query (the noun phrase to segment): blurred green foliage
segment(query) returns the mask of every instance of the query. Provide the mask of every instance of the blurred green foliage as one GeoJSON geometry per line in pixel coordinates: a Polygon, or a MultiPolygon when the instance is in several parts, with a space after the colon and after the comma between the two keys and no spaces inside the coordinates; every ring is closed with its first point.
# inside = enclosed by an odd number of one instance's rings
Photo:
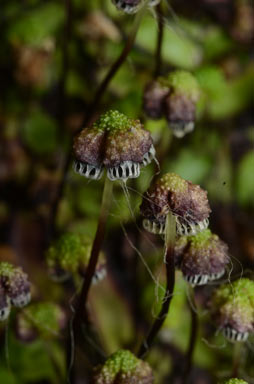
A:
{"type": "Polygon", "coordinates": [[[24,142],[28,147],[30,149],[36,153],[41,155],[47,153],[54,151],[56,149],[57,145],[58,128],[55,122],[52,118],[41,111],[34,111],[25,119],[22,131],[22,135],[24,142]]]}
{"type": "Polygon", "coordinates": [[[245,154],[238,166],[236,177],[236,192],[239,203],[246,206],[250,205],[254,206],[254,177],[251,176],[253,172],[254,168],[254,154],[253,150],[252,150],[245,154]]]}
{"type": "MultiPolygon", "coordinates": [[[[12,42],[22,43],[35,46],[39,46],[46,38],[54,36],[57,32],[62,26],[64,21],[64,9],[60,3],[55,2],[55,3],[38,4],[38,6],[33,9],[25,11],[18,19],[15,23],[10,26],[7,31],[8,39],[12,42]]],[[[17,8],[17,12],[19,12],[21,8],[17,8]]]]}

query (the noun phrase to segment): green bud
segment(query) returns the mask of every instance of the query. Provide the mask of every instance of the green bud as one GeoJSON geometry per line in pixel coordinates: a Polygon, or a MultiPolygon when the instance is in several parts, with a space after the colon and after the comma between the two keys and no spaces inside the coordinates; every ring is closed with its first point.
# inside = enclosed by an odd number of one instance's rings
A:
{"type": "MultiPolygon", "coordinates": [[[[87,267],[90,257],[92,246],[92,242],[83,235],[72,233],[65,233],[51,245],[46,254],[47,264],[49,269],[49,273],[54,281],[63,281],[69,278],[73,274],[79,273],[83,275],[87,267]]],[[[106,262],[103,253],[101,253],[94,278],[98,280],[104,277],[106,269],[105,268],[106,262]]]]}
{"type": "Polygon", "coordinates": [[[130,352],[126,350],[119,350],[107,359],[104,365],[96,367],[92,379],[92,384],[153,384],[153,376],[152,371],[149,365],[145,362],[137,358],[130,352]]]}
{"type": "Polygon", "coordinates": [[[177,71],[172,71],[167,78],[160,78],[160,83],[165,86],[166,86],[171,89],[171,93],[176,93],[183,94],[190,98],[193,102],[197,102],[199,98],[200,94],[200,88],[199,84],[194,76],[189,72],[181,70],[175,70],[177,71]]]}
{"type": "Polygon", "coordinates": [[[231,341],[247,341],[248,335],[254,331],[254,282],[246,278],[241,278],[232,283],[223,285],[214,292],[211,302],[211,311],[219,329],[222,329],[225,337],[231,341]]]}

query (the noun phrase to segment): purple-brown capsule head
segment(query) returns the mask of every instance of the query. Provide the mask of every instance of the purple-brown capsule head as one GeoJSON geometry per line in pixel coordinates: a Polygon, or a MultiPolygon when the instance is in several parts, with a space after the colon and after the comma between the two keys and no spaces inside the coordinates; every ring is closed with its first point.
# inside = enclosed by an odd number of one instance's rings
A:
{"type": "Polygon", "coordinates": [[[27,274],[23,272],[22,268],[16,267],[8,263],[4,262],[0,264],[0,277],[2,286],[3,286],[7,296],[9,297],[11,304],[16,307],[21,307],[26,306],[30,302],[31,298],[30,287],[30,283],[28,280],[27,274]]]}
{"type": "Polygon", "coordinates": [[[144,218],[143,222],[144,228],[150,232],[160,234],[165,233],[165,227],[167,214],[171,211],[175,217],[176,221],[177,231],[178,235],[195,235],[199,232],[207,228],[209,223],[208,218],[211,210],[210,209],[207,197],[207,192],[202,189],[201,187],[183,179],[179,176],[173,173],[167,173],[156,181],[148,190],[144,195],[142,203],[140,208],[141,214],[144,218]]]}
{"type": "Polygon", "coordinates": [[[195,236],[183,236],[177,239],[175,247],[176,262],[183,274],[184,279],[192,285],[194,286],[199,285],[204,285],[223,276],[225,272],[226,267],[229,262],[228,247],[217,235],[211,233],[210,229],[206,229],[195,236]]]}
{"type": "Polygon", "coordinates": [[[107,175],[110,180],[126,180],[129,178],[137,178],[140,174],[140,168],[150,163],[153,159],[155,155],[155,151],[150,133],[144,129],[139,120],[130,119],[124,115],[116,111],[110,111],[100,117],[92,127],[84,129],[75,139],[73,148],[75,157],[74,171],[88,178],[95,179],[99,179],[105,167],[107,171],[107,175]]]}
{"type": "Polygon", "coordinates": [[[246,341],[250,333],[254,333],[254,282],[246,278],[242,278],[231,283],[223,285],[214,292],[210,305],[212,315],[218,327],[223,333],[228,340],[233,342],[240,341],[246,341]]]}
{"type": "Polygon", "coordinates": [[[161,1],[159,0],[112,0],[113,3],[119,10],[124,12],[128,14],[133,14],[137,12],[141,9],[141,7],[145,5],[146,2],[149,7],[157,6],[156,5],[161,1]]]}
{"type": "Polygon", "coordinates": [[[196,107],[200,94],[200,89],[198,83],[195,78],[191,73],[182,70],[178,70],[171,73],[170,74],[167,79],[161,79],[161,84],[168,87],[169,91],[164,101],[165,114],[170,127],[173,131],[173,133],[176,137],[181,138],[186,134],[194,130],[196,115],[196,107]]]}
{"type": "Polygon", "coordinates": [[[152,119],[159,119],[163,117],[164,111],[164,102],[166,97],[169,93],[169,88],[161,83],[162,82],[156,80],[147,84],[144,91],[143,100],[143,108],[147,116],[152,119]]]}
{"type": "Polygon", "coordinates": [[[149,365],[145,362],[135,357],[132,353],[127,350],[119,350],[108,358],[103,366],[96,367],[92,379],[91,384],[152,384],[154,380],[152,371],[149,365]]]}

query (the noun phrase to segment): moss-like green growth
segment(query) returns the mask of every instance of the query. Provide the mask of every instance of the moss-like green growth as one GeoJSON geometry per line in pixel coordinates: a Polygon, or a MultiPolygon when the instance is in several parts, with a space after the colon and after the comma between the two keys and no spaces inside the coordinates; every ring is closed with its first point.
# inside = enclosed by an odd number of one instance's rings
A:
{"type": "Polygon", "coordinates": [[[125,115],[119,112],[114,110],[110,110],[104,114],[94,123],[93,127],[102,132],[105,131],[109,131],[107,132],[114,131],[123,131],[128,130],[132,127],[131,126],[136,124],[135,120],[133,120],[129,118],[125,115]]]}
{"type": "Polygon", "coordinates": [[[215,234],[214,234],[208,229],[205,230],[199,233],[195,236],[189,236],[188,239],[189,242],[191,247],[193,247],[197,249],[200,249],[205,248],[210,245],[212,239],[213,240],[217,240],[220,238],[215,234]]]}
{"type": "Polygon", "coordinates": [[[11,264],[7,262],[1,262],[0,265],[0,277],[3,277],[12,278],[16,273],[17,268],[15,267],[11,264]]]}
{"type": "Polygon", "coordinates": [[[233,306],[237,303],[241,304],[241,305],[250,307],[254,312],[254,282],[246,278],[242,278],[237,280],[232,283],[223,285],[219,288],[216,291],[213,298],[213,302],[215,306],[219,306],[226,303],[232,303],[233,306]]]}
{"type": "Polygon", "coordinates": [[[183,193],[187,192],[188,188],[188,184],[187,181],[182,178],[178,175],[174,173],[168,173],[159,179],[158,183],[158,187],[159,187],[163,190],[165,190],[176,193],[183,193]]]}
{"type": "Polygon", "coordinates": [[[232,283],[224,285],[215,291],[211,301],[211,309],[214,313],[217,319],[217,322],[220,327],[229,326],[238,332],[254,332],[254,282],[246,278],[241,278],[232,283]]]}
{"type": "Polygon", "coordinates": [[[180,93],[185,95],[191,98],[193,102],[197,101],[200,95],[200,87],[198,82],[194,76],[189,72],[181,70],[177,70],[172,72],[171,72],[167,78],[160,78],[160,83],[165,86],[167,86],[175,93],[180,93]]]}
{"type": "Polygon", "coordinates": [[[95,384],[153,384],[153,376],[152,371],[149,365],[145,362],[135,357],[130,351],[126,350],[119,350],[109,357],[103,366],[100,366],[95,369],[95,373],[93,377],[92,383],[95,384]]]}
{"type": "Polygon", "coordinates": [[[91,242],[86,239],[82,236],[78,234],[70,233],[66,233],[61,236],[48,250],[46,255],[47,259],[47,263],[49,268],[53,268],[57,266],[68,272],[73,273],[77,272],[78,268],[81,266],[86,266],[88,262],[90,256],[91,246],[91,242]]]}
{"type": "Polygon", "coordinates": [[[103,367],[102,372],[103,375],[112,377],[111,378],[111,379],[115,378],[118,373],[120,372],[124,373],[133,372],[135,369],[137,365],[139,360],[129,351],[125,350],[120,350],[115,353],[108,359],[103,367]]]}

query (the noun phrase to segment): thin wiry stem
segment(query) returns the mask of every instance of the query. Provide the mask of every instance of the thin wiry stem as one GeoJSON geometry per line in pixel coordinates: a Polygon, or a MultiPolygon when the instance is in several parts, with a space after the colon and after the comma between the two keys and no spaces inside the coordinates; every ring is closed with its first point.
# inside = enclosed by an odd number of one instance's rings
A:
{"type": "MultiPolygon", "coordinates": [[[[59,103],[58,114],[58,123],[61,133],[65,125],[65,115],[66,107],[66,82],[70,67],[69,46],[71,38],[72,30],[72,0],[65,0],[65,22],[63,34],[62,53],[62,71],[59,86],[59,98],[58,105],[59,103]]],[[[59,203],[62,197],[63,188],[65,179],[65,175],[59,183],[56,194],[55,198],[52,205],[49,221],[49,226],[48,237],[47,242],[49,243],[54,236],[56,231],[56,219],[58,208],[59,203]]]]}
{"type": "Polygon", "coordinates": [[[142,357],[149,349],[154,341],[154,340],[161,328],[168,314],[170,305],[173,295],[175,283],[175,268],[174,251],[176,232],[176,226],[175,217],[170,212],[167,217],[166,226],[166,240],[165,238],[166,246],[166,256],[165,260],[166,272],[166,280],[167,278],[166,286],[166,290],[163,301],[162,307],[158,316],[152,326],[148,335],[145,340],[142,344],[140,348],[138,353],[138,357],[142,357]]]}
{"type": "Polygon", "coordinates": [[[160,74],[161,70],[162,58],[162,49],[163,43],[164,29],[163,16],[163,12],[161,3],[159,3],[156,8],[156,12],[158,25],[158,30],[157,41],[155,59],[155,64],[154,77],[157,78],[160,74]]]}
{"type": "Polygon", "coordinates": [[[187,353],[186,356],[186,362],[183,377],[183,383],[186,384],[188,383],[188,378],[190,374],[192,366],[193,358],[194,351],[196,343],[198,330],[198,318],[195,301],[195,295],[193,287],[189,286],[189,295],[188,302],[191,314],[191,326],[190,335],[187,353]]]}
{"type": "Polygon", "coordinates": [[[233,356],[232,373],[232,377],[238,377],[240,365],[241,357],[242,347],[242,343],[240,342],[236,342],[234,345],[233,352],[233,356]]]}
{"type": "Polygon", "coordinates": [[[86,305],[90,288],[95,271],[103,241],[105,236],[106,223],[112,198],[112,192],[113,184],[106,176],[105,180],[102,198],[101,209],[96,232],[92,247],[89,263],[85,274],[77,305],[72,322],[72,335],[69,335],[69,338],[67,342],[67,355],[69,370],[69,376],[72,381],[73,379],[75,371],[74,366],[74,348],[79,341],[86,342],[85,333],[88,327],[89,323],[86,305]]]}
{"type": "Polygon", "coordinates": [[[133,27],[127,40],[124,48],[121,54],[113,64],[102,82],[96,92],[93,102],[89,106],[87,115],[83,124],[84,126],[90,123],[90,121],[104,94],[110,82],[113,78],[128,56],[133,46],[140,23],[144,13],[145,7],[143,7],[140,12],[138,12],[136,17],[134,21],[133,27]]]}
{"type": "Polygon", "coordinates": [[[85,275],[81,291],[78,302],[78,306],[75,314],[74,323],[78,322],[79,323],[83,322],[85,323],[87,319],[86,312],[86,304],[90,288],[95,271],[101,249],[105,234],[106,223],[108,215],[112,197],[112,192],[113,184],[106,176],[105,180],[101,206],[101,209],[96,232],[92,247],[91,253],[87,269],[85,275]]]}

